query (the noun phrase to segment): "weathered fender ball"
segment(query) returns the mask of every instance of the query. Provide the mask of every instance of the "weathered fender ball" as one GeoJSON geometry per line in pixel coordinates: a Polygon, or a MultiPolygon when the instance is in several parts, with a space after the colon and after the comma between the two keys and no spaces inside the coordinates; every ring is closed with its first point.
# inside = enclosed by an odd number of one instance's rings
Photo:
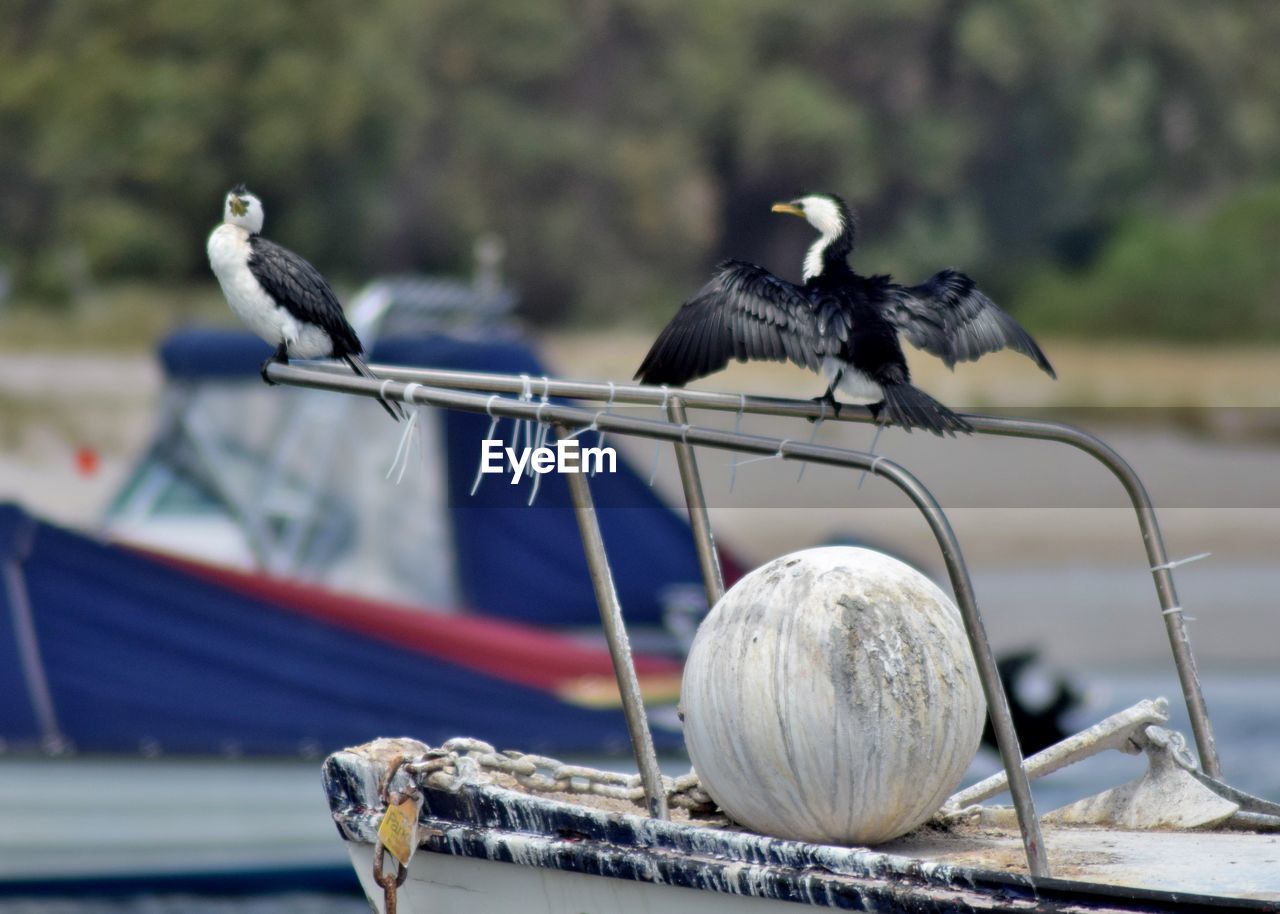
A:
{"type": "Polygon", "coordinates": [[[985,717],[984,697],[959,612],[949,598],[928,578],[899,560],[873,550],[840,546],[808,549],[776,559],[746,575],[715,606],[699,628],[684,670],[681,699],[687,748],[705,789],[733,819],[761,833],[792,839],[839,844],[876,844],[904,834],[927,820],[956,788],[978,748],[985,717]]]}

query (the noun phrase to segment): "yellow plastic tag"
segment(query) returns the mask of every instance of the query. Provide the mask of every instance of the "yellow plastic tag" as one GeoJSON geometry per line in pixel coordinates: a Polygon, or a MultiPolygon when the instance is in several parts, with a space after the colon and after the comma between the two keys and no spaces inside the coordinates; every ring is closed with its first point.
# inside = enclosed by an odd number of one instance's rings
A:
{"type": "Polygon", "coordinates": [[[417,847],[416,833],[418,808],[413,798],[408,798],[396,805],[389,805],[379,827],[378,835],[380,843],[406,868],[417,847]]]}

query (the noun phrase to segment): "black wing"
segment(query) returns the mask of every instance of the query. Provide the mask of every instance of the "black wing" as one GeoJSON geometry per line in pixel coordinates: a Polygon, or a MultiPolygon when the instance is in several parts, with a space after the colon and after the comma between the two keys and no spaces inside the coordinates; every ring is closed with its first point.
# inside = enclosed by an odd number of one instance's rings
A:
{"type": "Polygon", "coordinates": [[[959,361],[970,361],[992,351],[1009,348],[1026,355],[1053,378],[1056,374],[1043,352],[1028,332],[1019,325],[1014,318],[978,290],[970,277],[955,270],[943,270],[922,284],[910,287],[890,286],[886,316],[906,337],[912,345],[938,356],[951,368],[959,361]]]}
{"type": "Polygon", "coordinates": [[[839,309],[817,308],[802,289],[753,264],[730,260],[719,265],[714,276],[692,299],[685,303],[659,335],[634,376],[644,383],[680,385],[723,368],[730,359],[787,361],[817,371],[825,355],[837,353],[849,334],[848,314],[839,309]]]}
{"type": "Polygon", "coordinates": [[[248,268],[266,292],[300,321],[317,325],[327,332],[334,343],[333,357],[362,353],[362,346],[354,331],[346,320],[339,302],[326,281],[316,268],[297,254],[259,235],[251,235],[248,268]]]}

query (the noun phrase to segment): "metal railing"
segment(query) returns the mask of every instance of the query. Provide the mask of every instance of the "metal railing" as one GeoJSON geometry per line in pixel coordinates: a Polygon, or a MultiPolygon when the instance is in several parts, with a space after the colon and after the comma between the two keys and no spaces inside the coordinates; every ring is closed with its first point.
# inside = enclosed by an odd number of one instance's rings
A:
{"type": "MultiPolygon", "coordinates": [[[[331,365],[292,366],[272,364],[267,373],[274,382],[350,393],[552,424],[561,432],[586,428],[673,442],[709,605],[723,595],[723,582],[693,449],[694,445],[857,469],[884,477],[907,495],[927,521],[939,545],[976,662],[1013,800],[1031,875],[1048,876],[1049,867],[1009,708],[958,542],[936,498],[911,472],[885,457],[864,452],[691,425],[687,420],[686,407],[765,415],[871,423],[876,421],[865,408],[844,407],[837,417],[819,402],[490,373],[374,366],[385,382],[359,378],[331,365]],[[663,406],[667,420],[649,420],[548,402],[548,397],[663,406]],[[500,394],[543,397],[543,401],[504,398],[500,394]]],[[[1203,768],[1212,777],[1221,779],[1220,765],[1167,555],[1150,498],[1134,469],[1103,441],[1080,429],[1059,423],[965,414],[977,434],[1035,439],[1069,444],[1096,458],[1116,476],[1128,494],[1139,524],[1203,768]]],[[[666,816],[665,796],[618,600],[585,475],[568,473],[568,482],[651,816],[666,816]]]]}
{"type": "MultiPolygon", "coordinates": [[[[1223,774],[1184,619],[1165,546],[1150,496],[1136,471],[1108,444],[1083,429],[1062,423],[972,414],[963,414],[978,435],[1040,440],[1067,444],[1094,458],[1116,477],[1126,491],[1137,520],[1202,768],[1210,776],[1221,781],[1223,774]]],[[[538,376],[412,368],[379,364],[374,370],[385,378],[461,391],[483,391],[567,398],[590,401],[665,406],[669,412],[676,398],[684,407],[748,414],[873,424],[876,420],[865,407],[843,405],[838,416],[819,402],[694,390],[554,379],[538,376]]],[[[315,365],[320,371],[341,372],[341,366],[315,365]]]]}
{"type": "MultiPolygon", "coordinates": [[[[856,469],[886,478],[906,495],[925,518],[939,546],[974,657],[1016,813],[1030,873],[1035,877],[1049,876],[1048,860],[1012,717],[958,541],[947,518],[934,496],[913,474],[888,458],[858,451],[696,426],[672,420],[683,417],[683,401],[698,392],[634,389],[656,394],[673,418],[654,420],[614,415],[606,411],[472,393],[391,378],[392,369],[382,369],[389,378],[381,382],[321,367],[272,364],[267,370],[271,381],[297,386],[400,400],[408,405],[425,405],[550,424],[563,433],[573,429],[595,428],[608,433],[638,436],[676,444],[686,499],[695,521],[693,527],[708,596],[718,596],[723,590],[692,448],[700,446],[856,469]]],[[[618,600],[585,475],[567,474],[574,506],[633,745],[651,816],[666,817],[665,794],[618,600]]],[[[509,375],[485,375],[493,384],[472,389],[509,390],[512,383],[524,392],[529,380],[509,375]]],[[[479,376],[445,373],[466,384],[481,384],[479,376]]],[[[595,385],[620,400],[625,390],[613,385],[595,385]]],[[[564,382],[545,381],[548,397],[557,395],[556,385],[564,382]]],[[[587,398],[600,394],[585,390],[587,398]]]]}

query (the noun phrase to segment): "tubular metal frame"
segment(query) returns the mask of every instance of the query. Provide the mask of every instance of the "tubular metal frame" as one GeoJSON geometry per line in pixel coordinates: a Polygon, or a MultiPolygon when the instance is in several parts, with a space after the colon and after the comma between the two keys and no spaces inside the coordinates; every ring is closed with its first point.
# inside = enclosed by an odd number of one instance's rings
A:
{"type": "MultiPolygon", "coordinates": [[[[1138,474],[1113,448],[1092,434],[1069,424],[964,413],[977,434],[1065,443],[1091,456],[1109,470],[1123,486],[1136,515],[1202,768],[1211,778],[1224,779],[1213,732],[1164,542],[1150,497],[1138,474]]],[[[684,407],[751,414],[874,424],[876,420],[864,406],[843,405],[837,417],[825,403],[694,390],[553,379],[542,377],[376,365],[374,371],[386,378],[456,390],[485,391],[519,394],[531,389],[534,394],[593,401],[669,406],[677,397],[684,407]]],[[[338,374],[344,370],[341,366],[315,363],[315,369],[338,374]]]]}
{"type": "MultiPolygon", "coordinates": [[[[929,524],[943,557],[981,681],[1018,822],[1031,877],[1050,876],[1047,855],[1010,710],[958,542],[946,516],[931,492],[909,471],[885,457],[852,450],[693,426],[685,423],[620,416],[600,410],[469,393],[395,378],[403,374],[421,377],[451,375],[445,382],[480,390],[530,391],[530,379],[511,376],[380,368],[386,380],[369,379],[321,365],[304,367],[271,363],[266,372],[271,381],[290,385],[399,400],[409,405],[426,405],[551,424],[566,429],[596,428],[602,431],[667,441],[690,448],[681,467],[687,499],[693,490],[688,480],[698,481],[691,447],[702,446],[862,470],[889,480],[909,497],[929,524]]],[[[616,662],[631,667],[628,643],[585,478],[575,473],[570,476],[570,490],[611,653],[616,662]]],[[[646,772],[653,772],[657,763],[642,701],[624,684],[635,677],[634,669],[617,669],[623,704],[651,814],[659,815],[664,805],[646,772]]],[[[654,395],[676,416],[684,409],[676,397],[692,402],[705,396],[694,391],[588,385],[542,379],[532,391],[591,399],[620,399],[634,390],[647,397],[654,395]],[[560,393],[561,386],[578,388],[580,393],[560,393]]],[[[709,523],[700,534],[699,555],[714,555],[709,523]]],[[[694,493],[689,506],[696,513],[700,495],[694,493]]],[[[713,577],[706,581],[709,594],[713,589],[713,577]]],[[[805,407],[800,401],[776,401],[805,407]]]]}

